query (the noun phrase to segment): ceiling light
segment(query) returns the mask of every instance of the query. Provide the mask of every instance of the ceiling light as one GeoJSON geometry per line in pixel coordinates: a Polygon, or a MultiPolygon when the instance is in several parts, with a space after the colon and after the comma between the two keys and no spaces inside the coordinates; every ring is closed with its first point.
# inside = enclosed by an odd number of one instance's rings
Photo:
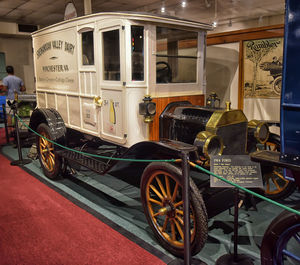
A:
{"type": "Polygon", "coordinates": [[[181,5],[184,9],[186,6],[186,1],[182,1],[181,4],[181,5]]]}
{"type": "Polygon", "coordinates": [[[214,28],[217,27],[218,22],[217,21],[217,1],[219,0],[215,0],[215,11],[214,20],[212,24],[214,28]]]}
{"type": "Polygon", "coordinates": [[[165,1],[163,0],[162,2],[161,9],[161,13],[165,13],[166,9],[165,11],[165,1]]]}
{"type": "Polygon", "coordinates": [[[207,7],[208,9],[211,5],[211,4],[210,0],[205,0],[206,9],[207,7]]]}

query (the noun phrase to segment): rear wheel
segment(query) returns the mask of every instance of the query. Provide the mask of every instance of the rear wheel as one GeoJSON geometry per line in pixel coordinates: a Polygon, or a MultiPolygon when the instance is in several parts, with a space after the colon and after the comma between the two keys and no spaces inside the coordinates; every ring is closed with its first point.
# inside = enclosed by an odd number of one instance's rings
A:
{"type": "MultiPolygon", "coordinates": [[[[288,170],[283,170],[285,169],[280,167],[274,166],[266,166],[262,165],[263,180],[264,182],[265,196],[272,199],[283,199],[287,197],[292,194],[296,190],[296,186],[295,182],[287,180],[284,176],[288,175],[292,176],[292,171],[288,170]]],[[[279,136],[274,134],[270,134],[270,136],[264,147],[267,150],[276,151],[280,152],[280,140],[279,136]]]]}
{"type": "MultiPolygon", "coordinates": [[[[184,253],[184,227],[182,183],[182,174],[181,170],[173,165],[166,163],[151,163],[143,172],[141,184],[141,195],[144,211],[148,222],[156,237],[162,246],[175,256],[183,257],[184,253]]],[[[208,231],[206,209],[201,195],[192,181],[190,195],[190,218],[191,254],[195,256],[202,248],[206,240],[208,231]]]]}
{"type": "Polygon", "coordinates": [[[57,179],[59,176],[61,172],[61,158],[56,154],[55,149],[55,145],[51,142],[48,140],[53,140],[54,138],[51,133],[49,126],[43,123],[37,127],[37,132],[42,136],[37,136],[37,149],[41,166],[45,175],[49,178],[52,179],[57,179]]]}

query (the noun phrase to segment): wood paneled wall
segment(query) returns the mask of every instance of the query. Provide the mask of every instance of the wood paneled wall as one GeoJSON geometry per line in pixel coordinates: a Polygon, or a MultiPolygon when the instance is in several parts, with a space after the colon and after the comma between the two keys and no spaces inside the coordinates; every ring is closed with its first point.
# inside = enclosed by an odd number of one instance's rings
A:
{"type": "Polygon", "coordinates": [[[204,95],[194,95],[190,96],[182,96],[172,97],[154,98],[153,100],[156,104],[156,114],[152,123],[150,123],[149,127],[150,133],[149,131],[150,140],[159,140],[159,117],[162,112],[169,103],[177,101],[188,101],[195,105],[198,105],[203,106],[204,104],[204,95]]]}

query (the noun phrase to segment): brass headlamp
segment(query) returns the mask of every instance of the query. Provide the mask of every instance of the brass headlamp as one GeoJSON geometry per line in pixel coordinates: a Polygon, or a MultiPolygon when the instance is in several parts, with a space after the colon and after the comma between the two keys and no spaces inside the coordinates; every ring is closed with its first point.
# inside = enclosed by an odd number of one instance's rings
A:
{"type": "Polygon", "coordinates": [[[153,121],[153,118],[156,113],[156,103],[152,102],[152,99],[150,95],[145,95],[145,96],[142,103],[139,103],[139,114],[144,116],[144,121],[145,123],[149,123],[153,121]]]}
{"type": "Polygon", "coordinates": [[[221,155],[223,152],[224,147],[223,144],[222,139],[218,136],[207,131],[203,131],[198,133],[195,140],[194,141],[194,145],[198,147],[199,151],[207,158],[210,158],[210,156],[215,155],[221,155]]]}
{"type": "Polygon", "coordinates": [[[269,127],[266,122],[256,120],[252,120],[248,122],[248,128],[250,136],[251,134],[256,138],[259,143],[263,144],[268,140],[269,136],[269,127]]]}

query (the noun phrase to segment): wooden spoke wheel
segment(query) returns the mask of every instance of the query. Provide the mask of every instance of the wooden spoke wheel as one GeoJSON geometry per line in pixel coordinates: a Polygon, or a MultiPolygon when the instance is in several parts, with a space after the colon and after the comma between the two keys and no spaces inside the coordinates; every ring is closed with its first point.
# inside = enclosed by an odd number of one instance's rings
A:
{"type": "MultiPolygon", "coordinates": [[[[151,163],[143,172],[141,184],[141,196],[145,214],[148,222],[156,237],[163,247],[176,256],[182,257],[184,254],[184,228],[182,182],[182,175],[181,170],[173,165],[166,163],[151,163]]],[[[190,213],[191,255],[197,254],[203,247],[207,237],[207,218],[205,206],[201,195],[192,181],[190,196],[190,213]]]]}
{"type": "MultiPolygon", "coordinates": [[[[288,211],[284,211],[275,218],[269,226],[264,235],[261,246],[261,265],[269,265],[300,264],[300,216],[295,214],[288,211]]],[[[293,207],[299,211],[300,209],[300,205],[293,207]]]]}
{"type": "Polygon", "coordinates": [[[61,169],[61,161],[60,157],[56,154],[55,149],[55,145],[51,142],[48,140],[53,140],[49,126],[43,123],[38,126],[37,131],[41,136],[37,136],[37,149],[41,166],[45,175],[51,179],[55,179],[59,176],[61,169]]]}
{"type": "MultiPolygon", "coordinates": [[[[292,176],[292,171],[279,167],[275,166],[262,166],[262,170],[264,183],[265,195],[270,198],[275,199],[282,199],[288,197],[292,193],[293,193],[296,188],[295,182],[287,180],[285,177],[287,175],[292,176]]],[[[265,149],[267,150],[276,151],[280,152],[280,140],[279,136],[274,134],[270,134],[269,140],[265,144],[265,149]]]]}

